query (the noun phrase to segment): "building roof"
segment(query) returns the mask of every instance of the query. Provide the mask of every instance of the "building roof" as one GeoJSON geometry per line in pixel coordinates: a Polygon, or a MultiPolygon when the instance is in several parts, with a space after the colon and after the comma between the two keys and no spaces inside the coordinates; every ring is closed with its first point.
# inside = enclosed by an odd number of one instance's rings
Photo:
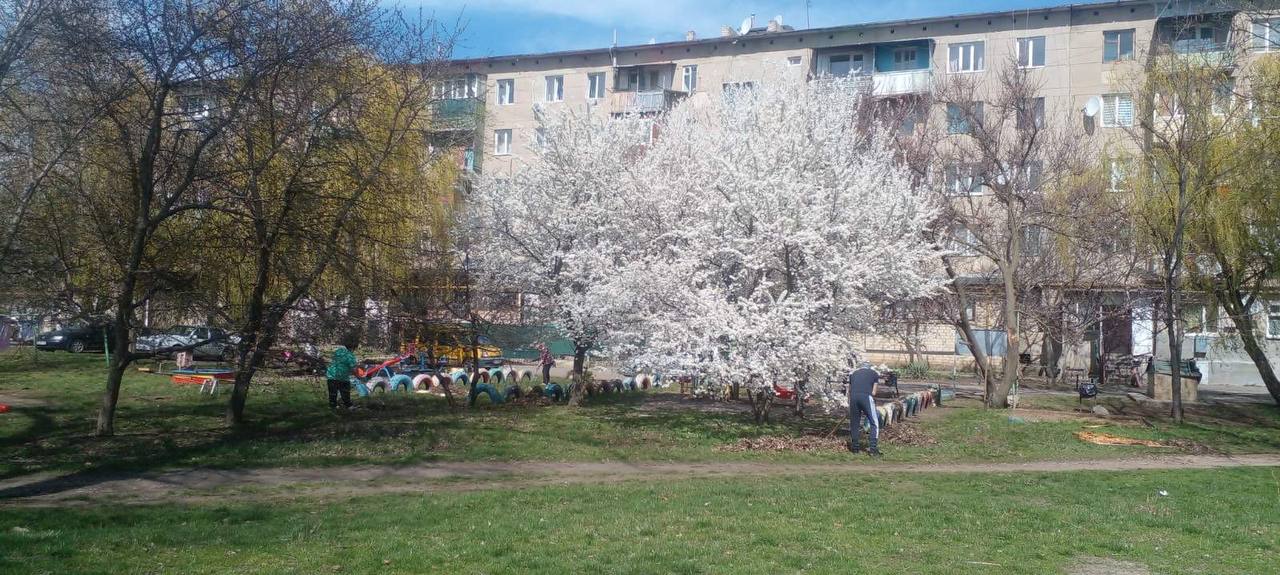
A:
{"type": "Polygon", "coordinates": [[[819,28],[787,29],[770,33],[760,33],[755,27],[747,35],[719,36],[701,39],[540,53],[531,53],[474,58],[454,59],[453,64],[466,65],[517,61],[530,58],[544,58],[603,55],[616,51],[627,51],[676,48],[728,43],[744,38],[787,38],[804,35],[858,31],[898,26],[924,25],[1000,16],[1057,13],[1105,8],[1163,6],[1165,11],[1177,10],[1184,13],[1193,5],[1204,5],[1210,0],[1110,0],[1112,1],[1065,4],[1045,7],[967,13],[945,16],[860,23],[819,28]]]}

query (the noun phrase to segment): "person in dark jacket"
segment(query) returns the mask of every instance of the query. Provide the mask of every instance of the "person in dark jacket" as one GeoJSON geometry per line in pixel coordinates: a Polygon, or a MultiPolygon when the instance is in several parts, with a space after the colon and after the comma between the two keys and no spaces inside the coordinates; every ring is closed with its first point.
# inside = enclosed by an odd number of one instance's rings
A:
{"type": "Polygon", "coordinates": [[[864,414],[869,425],[868,454],[877,457],[881,455],[878,446],[879,421],[873,398],[878,384],[879,375],[868,363],[864,362],[848,376],[849,415],[851,440],[848,447],[851,452],[857,454],[861,451],[860,438],[862,427],[861,419],[864,414]]]}

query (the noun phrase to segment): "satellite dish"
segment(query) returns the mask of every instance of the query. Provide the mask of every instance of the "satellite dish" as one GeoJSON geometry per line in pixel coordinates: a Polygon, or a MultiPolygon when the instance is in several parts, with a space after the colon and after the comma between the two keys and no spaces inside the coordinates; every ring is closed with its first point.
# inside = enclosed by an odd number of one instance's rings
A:
{"type": "Polygon", "coordinates": [[[1083,111],[1085,116],[1091,118],[1097,115],[1101,109],[1102,105],[1101,97],[1093,96],[1087,101],[1083,111]]]}
{"type": "Polygon", "coordinates": [[[744,35],[748,34],[751,28],[752,22],[752,18],[746,18],[742,23],[739,30],[739,35],[744,35]]]}

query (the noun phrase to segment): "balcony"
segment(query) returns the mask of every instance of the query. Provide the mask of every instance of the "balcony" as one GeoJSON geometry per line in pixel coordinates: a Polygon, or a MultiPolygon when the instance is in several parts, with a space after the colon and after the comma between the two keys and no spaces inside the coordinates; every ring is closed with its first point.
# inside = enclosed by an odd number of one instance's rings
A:
{"type": "Polygon", "coordinates": [[[664,90],[632,91],[615,91],[609,93],[609,103],[611,114],[636,114],[641,115],[658,113],[668,110],[688,94],[681,91],[662,89],[664,90]]]}
{"type": "Polygon", "coordinates": [[[932,71],[928,69],[888,72],[878,72],[872,75],[872,93],[876,96],[888,96],[930,92],[933,87],[932,71]]]}
{"type": "Polygon", "coordinates": [[[431,130],[436,132],[459,131],[470,131],[476,129],[479,125],[483,110],[483,104],[478,98],[463,98],[461,99],[443,99],[432,103],[432,112],[431,130]]]}

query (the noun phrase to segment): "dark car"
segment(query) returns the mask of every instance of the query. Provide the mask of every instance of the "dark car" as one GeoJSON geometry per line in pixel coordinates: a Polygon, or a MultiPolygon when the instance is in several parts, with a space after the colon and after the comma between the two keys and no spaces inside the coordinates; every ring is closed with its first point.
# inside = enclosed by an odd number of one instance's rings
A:
{"type": "Polygon", "coordinates": [[[110,325],[101,323],[85,323],[41,334],[35,338],[34,345],[36,349],[48,351],[65,350],[74,353],[78,353],[91,350],[104,350],[105,339],[109,333],[110,325]]]}

